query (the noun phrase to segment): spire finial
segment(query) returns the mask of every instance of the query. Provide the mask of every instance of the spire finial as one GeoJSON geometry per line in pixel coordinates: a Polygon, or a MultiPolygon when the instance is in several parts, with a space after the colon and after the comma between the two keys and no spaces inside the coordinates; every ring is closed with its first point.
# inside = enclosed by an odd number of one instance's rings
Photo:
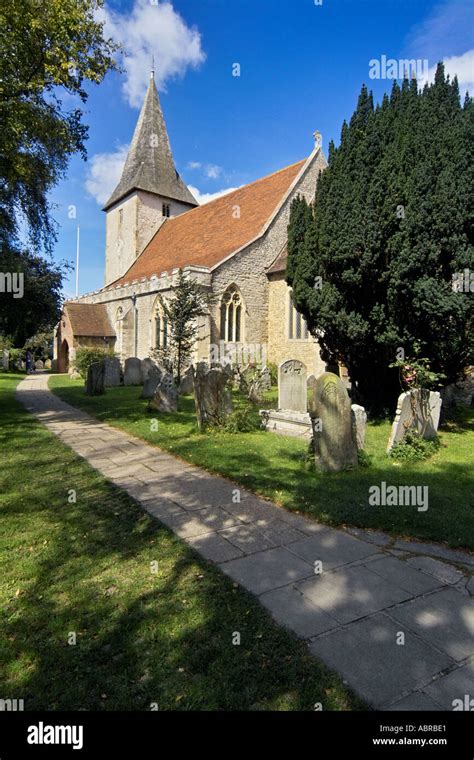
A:
{"type": "Polygon", "coordinates": [[[154,54],[152,54],[152,64],[150,74],[150,79],[154,79],[155,72],[154,59],[154,54]]]}

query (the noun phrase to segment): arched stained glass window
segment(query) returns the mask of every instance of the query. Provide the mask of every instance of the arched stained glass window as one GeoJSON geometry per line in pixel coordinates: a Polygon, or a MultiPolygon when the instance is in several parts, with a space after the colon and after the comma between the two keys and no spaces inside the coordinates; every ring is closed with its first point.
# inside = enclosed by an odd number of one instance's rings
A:
{"type": "Polygon", "coordinates": [[[237,287],[233,285],[226,290],[221,300],[220,315],[220,338],[227,342],[243,342],[243,299],[237,287]]]}

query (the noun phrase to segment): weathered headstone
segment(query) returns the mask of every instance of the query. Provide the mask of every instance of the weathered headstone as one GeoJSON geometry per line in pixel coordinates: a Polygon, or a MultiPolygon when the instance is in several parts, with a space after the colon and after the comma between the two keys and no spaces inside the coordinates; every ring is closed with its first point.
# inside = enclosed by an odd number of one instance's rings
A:
{"type": "Polygon", "coordinates": [[[104,380],[105,387],[115,387],[120,386],[121,382],[121,369],[120,360],[116,357],[112,358],[108,358],[104,359],[105,382],[104,380]]]}
{"type": "Polygon", "coordinates": [[[358,450],[364,449],[366,429],[367,419],[367,414],[364,407],[356,404],[351,405],[353,430],[357,445],[358,450]]]}
{"type": "Polygon", "coordinates": [[[260,403],[263,399],[264,393],[271,388],[271,376],[269,368],[265,367],[256,371],[249,387],[248,394],[248,399],[254,403],[260,403]]]}
{"type": "Polygon", "coordinates": [[[338,376],[332,373],[324,373],[314,384],[313,397],[310,404],[313,429],[313,438],[316,468],[323,472],[335,472],[357,467],[358,463],[357,446],[352,423],[351,405],[350,400],[343,382],[338,376]]]}
{"type": "Polygon", "coordinates": [[[278,379],[278,391],[279,397],[278,406],[280,410],[285,410],[303,412],[307,412],[307,381],[306,366],[299,360],[292,359],[282,363],[279,368],[278,379]]]}
{"type": "Polygon", "coordinates": [[[105,377],[105,372],[104,361],[95,362],[90,365],[87,372],[86,387],[86,394],[90,396],[102,395],[105,391],[105,387],[104,383],[105,377]]]}
{"type": "Polygon", "coordinates": [[[396,412],[387,448],[387,452],[391,450],[394,445],[402,440],[410,428],[417,431],[421,437],[429,440],[436,437],[442,404],[440,393],[422,389],[409,391],[401,394],[398,399],[396,412]]]}
{"type": "Polygon", "coordinates": [[[184,375],[181,380],[179,388],[179,395],[188,395],[193,393],[194,385],[193,374],[193,370],[191,365],[186,371],[184,375]]]}
{"type": "Polygon", "coordinates": [[[152,399],[158,386],[159,385],[163,375],[163,372],[156,366],[155,370],[149,373],[147,378],[144,383],[141,398],[146,399],[152,399]]]}
{"type": "Polygon", "coordinates": [[[162,376],[160,381],[151,400],[149,402],[148,409],[151,410],[166,413],[177,412],[178,396],[178,391],[172,375],[167,373],[162,376]]]}
{"type": "Polygon", "coordinates": [[[142,360],[141,361],[142,383],[145,383],[151,373],[157,370],[158,366],[152,359],[148,357],[142,360]]]}
{"type": "Polygon", "coordinates": [[[49,359],[47,359],[44,363],[44,368],[47,370],[51,370],[52,366],[52,361],[49,359]]]}
{"type": "Polygon", "coordinates": [[[44,364],[42,360],[37,360],[35,363],[35,369],[38,370],[43,370],[44,368],[44,364]]]}
{"type": "Polygon", "coordinates": [[[132,357],[125,360],[124,379],[124,386],[142,385],[142,377],[141,360],[134,357],[132,357]]]}
{"type": "Polygon", "coordinates": [[[2,367],[4,371],[8,371],[9,367],[9,351],[4,349],[2,353],[2,367]]]}
{"type": "Polygon", "coordinates": [[[307,410],[310,415],[316,416],[316,411],[314,408],[314,395],[317,381],[315,375],[310,375],[307,379],[307,410]]]}
{"type": "Polygon", "coordinates": [[[228,387],[231,375],[219,366],[210,368],[205,362],[198,363],[194,372],[194,391],[197,419],[199,429],[204,429],[209,425],[219,425],[233,409],[231,396],[228,387]]]}

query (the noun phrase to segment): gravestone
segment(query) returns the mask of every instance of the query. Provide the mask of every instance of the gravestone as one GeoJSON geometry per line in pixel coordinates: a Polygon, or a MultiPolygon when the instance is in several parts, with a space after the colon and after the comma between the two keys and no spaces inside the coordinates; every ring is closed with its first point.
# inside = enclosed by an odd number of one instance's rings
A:
{"type": "Polygon", "coordinates": [[[105,377],[105,372],[104,361],[95,362],[90,365],[87,372],[86,387],[86,394],[90,396],[102,395],[105,391],[105,387],[104,383],[105,377]]]}
{"type": "Polygon", "coordinates": [[[178,391],[172,375],[168,373],[163,374],[152,398],[149,402],[148,407],[149,411],[156,411],[164,413],[171,413],[177,411],[178,397],[178,391]]]}
{"type": "Polygon", "coordinates": [[[307,379],[307,410],[309,414],[313,416],[317,416],[314,407],[314,396],[317,379],[314,375],[310,375],[307,379]]]}
{"type": "Polygon", "coordinates": [[[430,440],[436,438],[442,402],[440,393],[422,389],[418,389],[403,393],[398,397],[397,408],[387,448],[388,453],[394,445],[402,440],[409,429],[415,429],[421,437],[430,440]]]}
{"type": "Polygon", "coordinates": [[[179,395],[189,395],[193,393],[194,386],[193,375],[193,370],[191,365],[186,371],[184,375],[181,380],[179,388],[179,395]]]}
{"type": "Polygon", "coordinates": [[[124,381],[124,386],[142,385],[142,379],[141,360],[137,358],[133,357],[125,360],[124,381]]]}
{"type": "Polygon", "coordinates": [[[307,383],[306,366],[299,360],[292,359],[282,363],[279,368],[278,377],[278,404],[279,410],[292,411],[306,413],[307,409],[307,383]]]}
{"type": "Polygon", "coordinates": [[[42,360],[37,360],[35,363],[35,369],[38,370],[42,370],[44,369],[44,365],[42,360]]]}
{"type": "Polygon", "coordinates": [[[8,371],[9,367],[9,351],[4,349],[2,353],[2,367],[4,371],[8,371]]]}
{"type": "Polygon", "coordinates": [[[149,357],[142,360],[141,361],[142,383],[145,383],[151,373],[155,371],[159,366],[149,357]]]}
{"type": "Polygon", "coordinates": [[[157,367],[149,373],[147,378],[144,383],[141,398],[146,399],[152,399],[159,384],[163,376],[163,372],[157,367]]]}
{"type": "Polygon", "coordinates": [[[51,370],[52,366],[52,361],[49,359],[47,359],[44,363],[44,368],[47,370],[51,370]]]}
{"type": "Polygon", "coordinates": [[[358,450],[364,449],[366,429],[367,419],[367,414],[364,407],[353,403],[351,407],[352,415],[352,420],[353,430],[357,445],[358,450]]]}
{"type": "Polygon", "coordinates": [[[351,403],[343,382],[336,374],[326,372],[316,381],[311,402],[311,416],[313,427],[313,439],[316,468],[322,472],[336,472],[357,467],[358,463],[357,446],[352,423],[351,403]]]}
{"type": "Polygon", "coordinates": [[[263,400],[264,393],[271,388],[271,377],[270,370],[266,367],[265,367],[256,371],[252,380],[249,386],[248,395],[249,400],[257,404],[263,400]]]}
{"type": "Polygon", "coordinates": [[[121,382],[121,367],[119,358],[113,357],[115,358],[108,358],[104,359],[104,365],[105,379],[104,383],[105,387],[115,387],[120,386],[121,382]]]}
{"type": "Polygon", "coordinates": [[[229,373],[220,366],[209,367],[206,363],[200,362],[193,371],[195,403],[198,426],[201,431],[209,425],[220,425],[228,414],[233,410],[232,400],[228,386],[232,376],[232,369],[229,373]]]}

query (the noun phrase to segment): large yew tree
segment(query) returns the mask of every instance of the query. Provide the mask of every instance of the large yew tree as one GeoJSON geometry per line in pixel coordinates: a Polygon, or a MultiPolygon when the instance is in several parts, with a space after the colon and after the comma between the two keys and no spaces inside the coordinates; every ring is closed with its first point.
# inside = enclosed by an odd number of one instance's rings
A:
{"type": "Polygon", "coordinates": [[[342,129],[340,147],[329,146],[328,168],[320,175],[314,204],[309,207],[301,197],[293,202],[289,228],[287,280],[292,287],[296,307],[303,313],[312,334],[319,338],[323,357],[329,364],[338,361],[347,365],[353,385],[353,395],[375,413],[393,409],[400,388],[397,369],[389,367],[403,352],[410,357],[419,346],[420,356],[430,359],[432,371],[445,374],[447,382],[456,380],[473,357],[471,337],[473,294],[465,277],[463,289],[453,289],[453,275],[474,270],[473,225],[473,188],[474,103],[468,96],[461,105],[457,80],[450,81],[439,63],[434,83],[419,90],[415,80],[394,83],[391,94],[374,108],[372,96],[363,85],[353,117],[342,129]]]}

